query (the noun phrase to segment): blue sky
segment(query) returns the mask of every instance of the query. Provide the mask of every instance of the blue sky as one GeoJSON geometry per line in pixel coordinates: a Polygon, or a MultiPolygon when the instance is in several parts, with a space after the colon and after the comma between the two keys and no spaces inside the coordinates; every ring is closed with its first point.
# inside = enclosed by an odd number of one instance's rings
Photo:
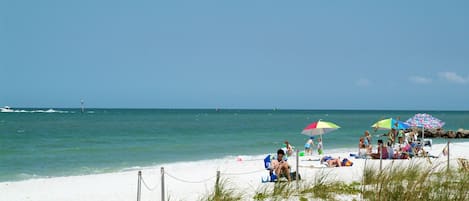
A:
{"type": "Polygon", "coordinates": [[[0,97],[0,104],[15,107],[79,107],[82,98],[88,107],[129,108],[283,108],[300,109],[366,109],[469,110],[469,1],[214,1],[86,1],[18,1],[0,2],[0,65],[2,93],[0,97]]]}

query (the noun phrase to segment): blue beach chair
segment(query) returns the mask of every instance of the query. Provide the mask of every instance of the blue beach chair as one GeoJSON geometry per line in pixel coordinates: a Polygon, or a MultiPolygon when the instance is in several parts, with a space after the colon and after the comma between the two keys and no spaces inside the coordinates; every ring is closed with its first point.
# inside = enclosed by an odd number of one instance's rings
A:
{"type": "Polygon", "coordinates": [[[277,180],[277,176],[274,174],[273,169],[271,166],[271,162],[272,158],[270,154],[266,156],[264,160],[264,165],[265,169],[269,171],[269,176],[264,179],[263,177],[262,180],[263,183],[276,181],[277,180]]]}

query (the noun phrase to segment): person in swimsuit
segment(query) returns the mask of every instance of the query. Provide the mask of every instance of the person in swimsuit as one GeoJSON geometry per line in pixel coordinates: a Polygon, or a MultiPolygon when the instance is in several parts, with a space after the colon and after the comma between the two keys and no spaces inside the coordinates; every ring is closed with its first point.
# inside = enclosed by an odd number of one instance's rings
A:
{"type": "Polygon", "coordinates": [[[364,136],[365,134],[364,143],[364,144],[367,150],[367,154],[371,154],[372,153],[371,136],[368,130],[366,132],[365,130],[364,136]]]}
{"type": "Polygon", "coordinates": [[[313,142],[314,138],[315,137],[310,137],[306,143],[305,144],[305,154],[309,156],[311,156],[313,151],[314,141],[313,142]]]}
{"type": "Polygon", "coordinates": [[[326,163],[328,167],[341,167],[342,165],[340,160],[340,156],[339,158],[334,158],[330,156],[326,156],[321,159],[321,164],[326,163]]]}
{"type": "Polygon", "coordinates": [[[273,160],[272,161],[272,165],[274,173],[275,173],[279,178],[281,174],[287,175],[286,176],[289,182],[290,181],[291,181],[290,175],[290,171],[289,166],[286,160],[284,159],[285,153],[282,149],[279,149],[277,152],[277,157],[273,160]]]}

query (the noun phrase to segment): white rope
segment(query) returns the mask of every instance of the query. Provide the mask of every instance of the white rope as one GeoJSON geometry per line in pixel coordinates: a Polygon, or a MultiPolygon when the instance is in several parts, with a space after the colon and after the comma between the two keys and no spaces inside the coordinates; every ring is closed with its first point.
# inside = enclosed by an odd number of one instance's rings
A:
{"type": "Polygon", "coordinates": [[[209,178],[198,181],[191,181],[179,178],[172,175],[165,171],[165,174],[174,179],[181,182],[186,183],[204,183],[216,177],[216,176],[209,177],[209,178]]]}
{"type": "Polygon", "coordinates": [[[147,189],[147,190],[152,191],[153,191],[158,187],[157,183],[153,188],[150,188],[148,184],[147,184],[143,178],[142,176],[141,178],[142,182],[147,189]]]}
{"type": "Polygon", "coordinates": [[[263,171],[267,171],[264,169],[260,169],[262,170],[257,170],[249,172],[237,173],[221,173],[224,175],[244,175],[251,174],[263,171]]]}
{"type": "Polygon", "coordinates": [[[454,145],[460,147],[466,147],[466,145],[454,144],[456,143],[450,142],[451,145],[454,145]]]}

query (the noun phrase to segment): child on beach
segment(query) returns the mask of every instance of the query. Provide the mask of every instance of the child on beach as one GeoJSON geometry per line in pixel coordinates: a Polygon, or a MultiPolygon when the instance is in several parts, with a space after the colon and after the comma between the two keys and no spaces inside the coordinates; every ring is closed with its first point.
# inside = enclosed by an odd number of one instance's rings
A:
{"type": "Polygon", "coordinates": [[[323,148],[322,139],[320,138],[318,138],[318,143],[317,147],[318,155],[322,155],[323,153],[323,148]]]}
{"type": "Polygon", "coordinates": [[[314,137],[310,137],[305,144],[305,154],[308,155],[312,155],[314,143],[314,137]]]}
{"type": "Polygon", "coordinates": [[[292,155],[293,153],[293,148],[289,143],[288,141],[285,141],[285,152],[288,157],[292,155]]]}

